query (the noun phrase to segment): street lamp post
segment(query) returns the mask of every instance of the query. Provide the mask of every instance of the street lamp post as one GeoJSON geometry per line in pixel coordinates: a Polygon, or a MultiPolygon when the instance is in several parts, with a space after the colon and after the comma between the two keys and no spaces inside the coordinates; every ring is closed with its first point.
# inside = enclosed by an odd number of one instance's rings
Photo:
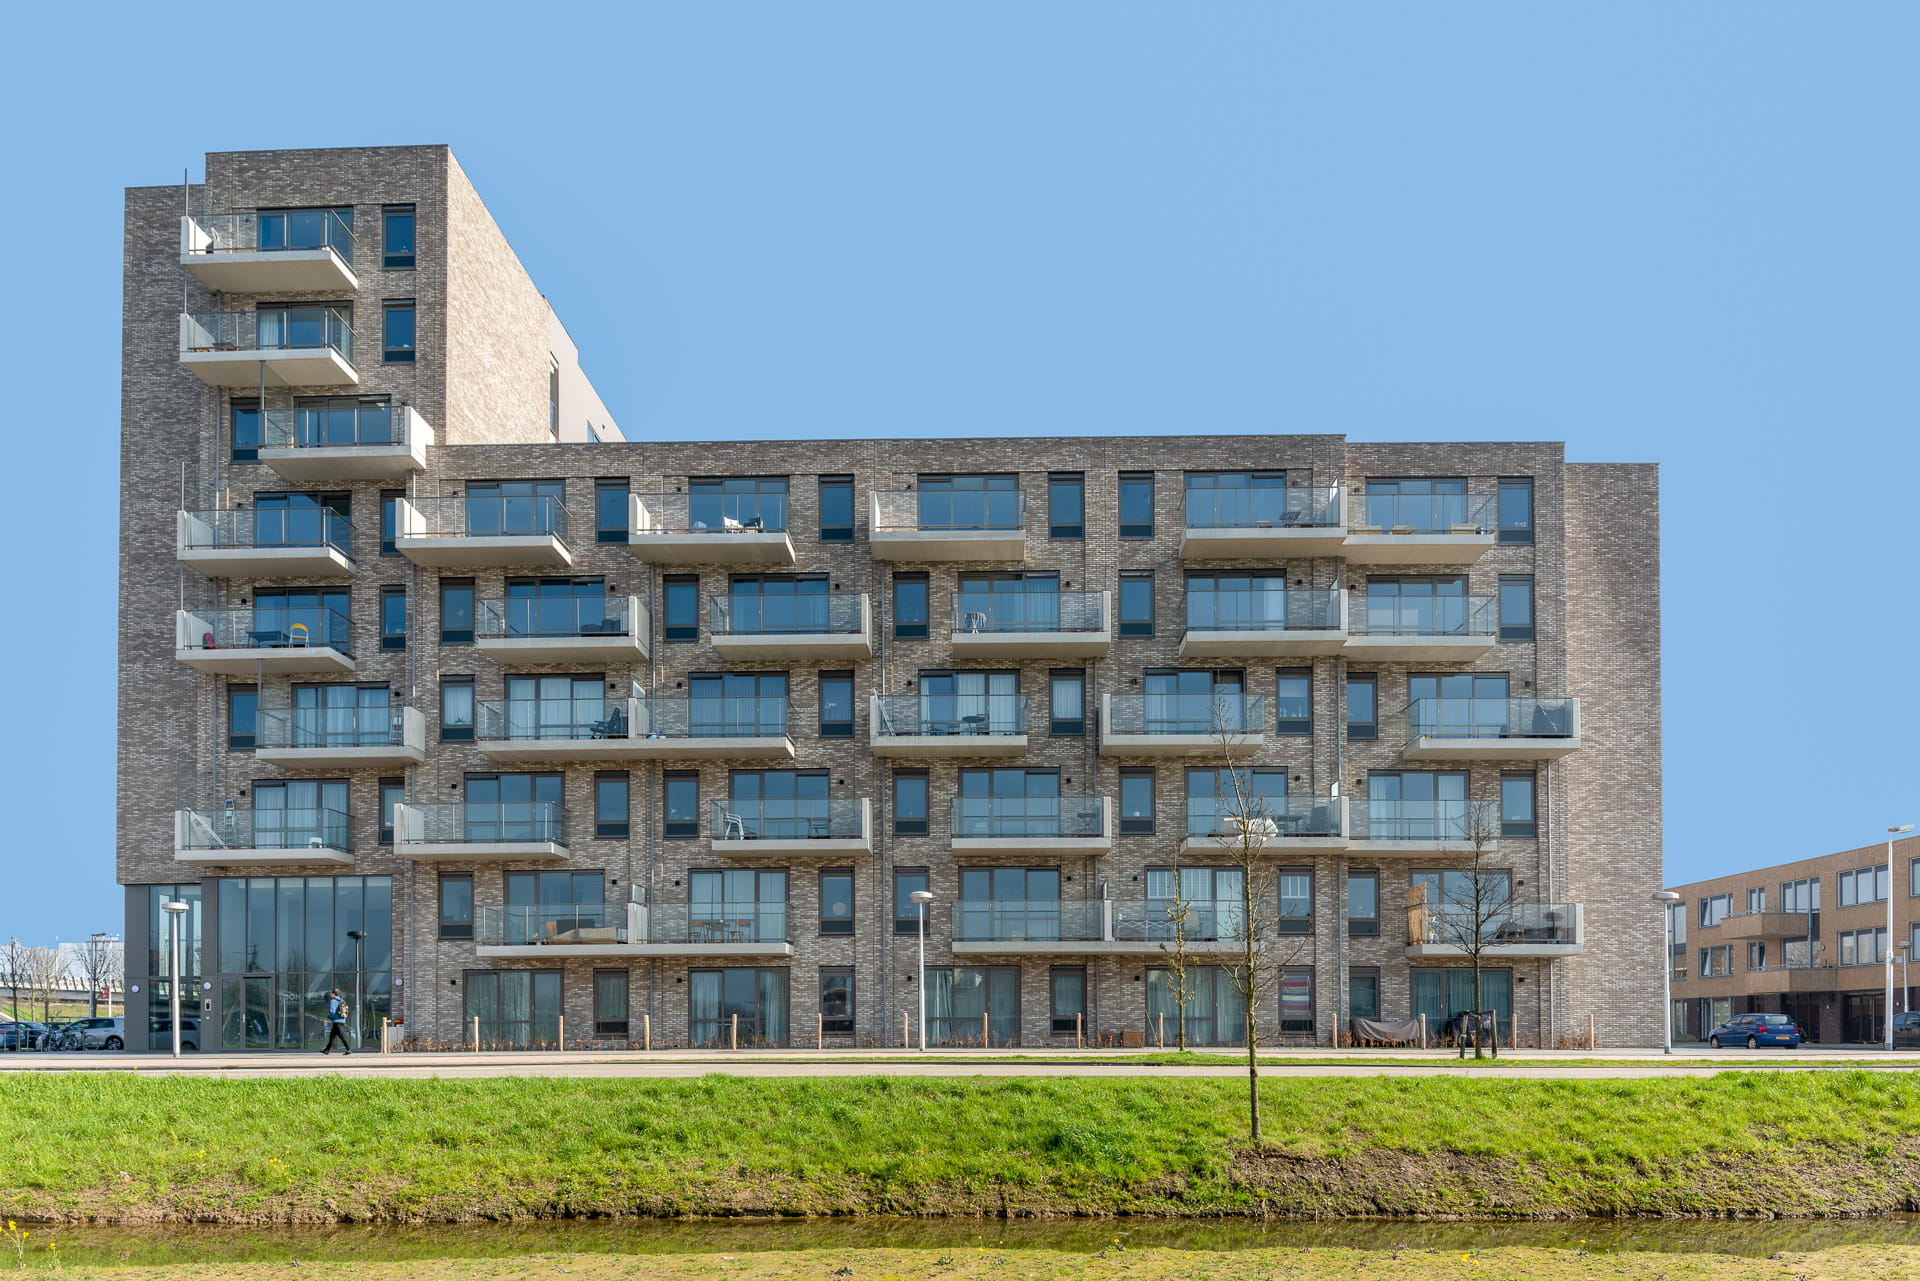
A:
{"type": "Polygon", "coordinates": [[[925,978],[926,969],[925,963],[926,921],[927,906],[934,897],[928,890],[915,890],[910,893],[909,898],[918,905],[919,911],[918,973],[916,981],[919,989],[919,1050],[925,1054],[927,1047],[926,1031],[927,1011],[927,1000],[925,978]]]}
{"type": "Polygon", "coordinates": [[[364,1049],[361,1040],[366,1021],[360,1004],[363,998],[363,950],[366,933],[361,930],[349,930],[346,935],[354,941],[355,953],[355,961],[353,1021],[354,1043],[364,1049]]]}
{"type": "Polygon", "coordinates": [[[1893,891],[1894,857],[1894,840],[1913,831],[1913,824],[1889,826],[1887,845],[1886,928],[1887,932],[1884,1019],[1884,1047],[1890,1054],[1894,1048],[1893,1021],[1893,945],[1895,929],[1895,899],[1893,891]]]}
{"type": "Polygon", "coordinates": [[[1674,1032],[1673,1019],[1673,1003],[1671,995],[1672,960],[1672,920],[1671,905],[1680,901],[1680,894],[1665,890],[1654,893],[1651,897],[1653,901],[1659,904],[1662,912],[1664,945],[1662,955],[1664,995],[1664,1018],[1665,1034],[1663,1052],[1669,1056],[1673,1053],[1674,1032]]]}
{"type": "Polygon", "coordinates": [[[167,914],[170,939],[170,1001],[171,1053],[174,1058],[180,1058],[182,1041],[182,1005],[181,998],[183,917],[190,909],[186,901],[170,900],[162,903],[162,910],[167,914]]]}

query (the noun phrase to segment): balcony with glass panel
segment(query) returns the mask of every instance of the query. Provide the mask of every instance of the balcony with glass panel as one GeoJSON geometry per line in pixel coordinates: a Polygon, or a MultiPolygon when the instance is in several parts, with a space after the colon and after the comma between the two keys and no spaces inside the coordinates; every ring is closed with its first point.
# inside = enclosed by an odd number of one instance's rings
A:
{"type": "Polygon", "coordinates": [[[925,692],[870,696],[871,750],[875,756],[917,759],[1011,756],[1023,755],[1027,749],[1027,700],[1022,694],[955,694],[925,692]]]}
{"type": "Polygon", "coordinates": [[[788,531],[788,495],[784,493],[684,492],[629,496],[629,544],[634,556],[641,561],[666,564],[793,564],[795,555],[788,531]]]}
{"type": "Polygon", "coordinates": [[[475,747],[498,762],[526,762],[604,759],[634,759],[641,755],[633,729],[637,717],[636,700],[628,697],[550,697],[476,701],[475,747]]]}
{"type": "Polygon", "coordinates": [[[779,696],[654,696],[634,698],[632,741],[623,754],[638,759],[765,759],[792,760],[795,754],[788,732],[788,700],[779,696]]]}
{"type": "Polygon", "coordinates": [[[1196,591],[1190,583],[1186,595],[1186,626],[1179,651],[1183,659],[1238,657],[1262,658],[1331,655],[1340,653],[1348,640],[1346,594],[1336,589],[1290,588],[1279,587],[1196,591]]]}
{"type": "Polygon", "coordinates": [[[710,802],[709,819],[713,853],[739,857],[810,855],[833,856],[871,853],[873,848],[870,800],[790,797],[716,799],[710,802]]]}
{"type": "Polygon", "coordinates": [[[482,957],[550,959],[577,957],[789,958],[793,950],[788,937],[788,911],[785,902],[703,902],[651,906],[644,903],[480,906],[475,910],[475,952],[482,957]]]}
{"type": "Polygon", "coordinates": [[[1185,492],[1185,523],[1180,555],[1186,559],[1332,557],[1343,554],[1347,533],[1339,488],[1326,486],[1275,486],[1201,489],[1192,487],[1185,492]]]}
{"type": "Polygon", "coordinates": [[[535,595],[482,598],[476,604],[474,643],[478,649],[504,664],[635,663],[649,658],[651,616],[637,596],[535,595]]]}
{"type": "Polygon", "coordinates": [[[396,502],[394,547],[412,563],[426,567],[468,569],[493,566],[568,567],[574,560],[567,543],[567,516],[562,501],[551,495],[474,494],[448,497],[402,497],[396,502]]]}
{"type": "Polygon", "coordinates": [[[1497,604],[1494,596],[1437,595],[1427,596],[1367,596],[1356,598],[1350,605],[1349,635],[1342,652],[1353,658],[1368,660],[1469,661],[1488,653],[1497,639],[1497,604]]]}
{"type": "Polygon", "coordinates": [[[956,855],[1091,855],[1109,852],[1115,830],[1112,798],[1094,796],[1008,796],[955,796],[952,806],[952,847],[956,855]]]}
{"type": "Polygon", "coordinates": [[[266,213],[191,214],[181,217],[180,263],[208,289],[234,294],[272,294],[302,292],[352,292],[360,287],[353,269],[354,235],[345,218],[331,208],[266,213]]]}
{"type": "Polygon", "coordinates": [[[1229,748],[1240,758],[1268,743],[1267,706],[1265,695],[1223,691],[1211,693],[1106,694],[1102,696],[1100,754],[1104,756],[1169,756],[1188,757],[1223,756],[1229,748]]]}
{"type": "Polygon", "coordinates": [[[258,388],[264,380],[267,385],[306,388],[354,386],[361,380],[352,362],[354,333],[346,310],[313,304],[245,311],[183,313],[180,318],[179,357],[182,365],[213,387],[258,388]]]}
{"type": "Polygon", "coordinates": [[[1181,936],[1189,953],[1213,955],[1230,954],[1243,950],[1241,922],[1245,919],[1244,906],[1236,901],[1191,901],[1179,906],[1164,900],[984,900],[955,902],[951,908],[951,950],[955,956],[1088,955],[1161,955],[1181,936]]]}
{"type": "Polygon", "coordinates": [[[1404,952],[1409,958],[1464,957],[1478,943],[1487,958],[1545,958],[1579,955],[1584,952],[1584,918],[1581,904],[1510,903],[1497,906],[1413,903],[1406,908],[1410,942],[1404,952]]]}
{"type": "Polygon", "coordinates": [[[1437,697],[1416,699],[1407,709],[1409,736],[1402,755],[1405,760],[1553,760],[1567,755],[1581,748],[1578,698],[1437,697]]]}
{"type": "Polygon", "coordinates": [[[257,578],[344,578],[352,575],[352,526],[346,517],[324,506],[274,507],[177,512],[177,560],[210,577],[257,578]]]}
{"type": "Polygon", "coordinates": [[[708,620],[711,642],[716,653],[726,659],[763,660],[789,657],[811,659],[864,659],[873,656],[871,599],[864,593],[819,591],[771,594],[739,592],[709,597],[708,620]]]}
{"type": "Polygon", "coordinates": [[[1372,565],[1471,565],[1497,542],[1496,501],[1493,494],[1438,493],[1434,494],[1349,494],[1346,537],[1341,553],[1350,563],[1372,565]]]}
{"type": "Polygon", "coordinates": [[[1016,488],[993,489],[874,491],[869,494],[869,544],[875,559],[897,562],[1018,562],[1025,556],[1024,492],[1016,488]]]}
{"type": "Polygon", "coordinates": [[[264,410],[258,459],[288,481],[302,483],[329,481],[403,481],[413,472],[427,468],[426,450],[434,439],[432,428],[411,406],[382,404],[264,410]]]}
{"type": "Polygon", "coordinates": [[[419,709],[399,704],[378,706],[273,708],[263,707],[258,710],[255,740],[255,759],[295,771],[322,769],[375,768],[402,769],[425,762],[425,722],[419,709]]]}
{"type": "Polygon", "coordinates": [[[1186,799],[1186,828],[1180,847],[1181,858],[1238,853],[1249,837],[1261,854],[1281,856],[1291,853],[1347,850],[1345,802],[1342,798],[1304,795],[1276,796],[1249,794],[1243,802],[1229,795],[1223,797],[1192,795],[1186,799]]]}
{"type": "Polygon", "coordinates": [[[1112,644],[1110,594],[1104,591],[1000,590],[1017,584],[986,584],[977,589],[965,589],[952,595],[951,645],[953,657],[990,659],[1106,657],[1112,644]]]}
{"type": "Polygon", "coordinates": [[[531,801],[404,803],[394,805],[395,852],[402,857],[429,862],[479,862],[558,860],[568,858],[568,841],[564,808],[556,803],[531,801]]]}
{"type": "Polygon", "coordinates": [[[312,808],[278,809],[228,809],[214,811],[182,810],[175,812],[175,859],[181,862],[204,865],[315,864],[351,865],[354,860],[350,851],[349,816],[336,810],[312,808]]]}
{"type": "Polygon", "coordinates": [[[340,673],[357,670],[351,646],[351,627],[345,614],[321,606],[258,606],[232,609],[176,611],[176,659],[202,672],[242,676],[261,674],[340,673]]]}
{"type": "Polygon", "coordinates": [[[1459,799],[1394,800],[1353,797],[1345,800],[1350,849],[1357,854],[1386,855],[1396,853],[1462,852],[1468,849],[1470,801],[1459,799]]]}

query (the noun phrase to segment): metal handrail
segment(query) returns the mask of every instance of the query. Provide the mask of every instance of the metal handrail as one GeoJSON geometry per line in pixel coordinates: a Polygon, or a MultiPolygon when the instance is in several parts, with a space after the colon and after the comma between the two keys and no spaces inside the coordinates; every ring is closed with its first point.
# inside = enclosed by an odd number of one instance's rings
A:
{"type": "Polygon", "coordinates": [[[875,529],[890,531],[951,531],[984,530],[1015,531],[1024,529],[1024,490],[1015,489],[872,491],[870,503],[875,529]]]}
{"type": "Polygon", "coordinates": [[[1496,497],[1491,494],[1444,494],[1410,495],[1359,494],[1350,496],[1349,532],[1369,531],[1405,534],[1491,534],[1495,528],[1496,497]]]}
{"type": "Polygon", "coordinates": [[[353,330],[346,310],[308,304],[248,311],[181,313],[180,346],[181,352],[236,351],[282,351],[334,349],[346,360],[352,360],[353,330]]]}
{"type": "Polygon", "coordinates": [[[1340,798],[1312,796],[1273,796],[1250,794],[1241,813],[1232,797],[1189,796],[1186,801],[1186,832],[1189,838],[1237,842],[1249,826],[1260,840],[1294,837],[1330,837],[1342,835],[1343,804],[1340,798]]]}
{"type": "Polygon", "coordinates": [[[352,228],[336,209],[304,209],[300,210],[183,215],[182,222],[182,255],[257,252],[263,253],[325,249],[332,249],[345,263],[352,264],[355,240],[352,228]],[[262,236],[262,218],[269,220],[268,233],[262,236]]]}
{"type": "Polygon", "coordinates": [[[1445,697],[1414,699],[1407,708],[1410,741],[1425,738],[1474,739],[1571,738],[1576,730],[1577,700],[1572,698],[1498,698],[1445,697]]]}
{"type": "Polygon", "coordinates": [[[351,658],[352,629],[347,615],[322,606],[295,606],[279,607],[256,605],[249,608],[181,611],[176,615],[177,649],[194,650],[286,648],[329,648],[351,658]]]}
{"type": "Polygon", "coordinates": [[[404,803],[395,809],[396,842],[402,846],[413,844],[491,844],[549,842],[567,845],[565,807],[554,802],[515,801],[503,802],[404,803]]]}
{"type": "Polygon", "coordinates": [[[1095,838],[1105,835],[1105,799],[1098,796],[1076,797],[1067,796],[1033,797],[954,797],[951,814],[951,835],[961,839],[1039,838],[1046,839],[1095,838]]]}
{"type": "Polygon", "coordinates": [[[294,548],[331,547],[346,555],[351,553],[353,529],[348,518],[327,507],[258,507],[184,512],[180,527],[180,540],[182,548],[294,548]]]}
{"type": "Polygon", "coordinates": [[[1496,598],[1492,596],[1457,596],[1403,597],[1367,596],[1357,602],[1350,619],[1350,630],[1362,634],[1431,636],[1446,635],[1489,636],[1496,634],[1496,598]]]}
{"type": "Polygon", "coordinates": [[[1194,735],[1262,733],[1266,727],[1266,700],[1264,694],[1222,691],[1210,693],[1118,694],[1107,696],[1109,722],[1104,728],[1106,733],[1194,735]]]}
{"type": "Polygon", "coordinates": [[[772,596],[745,594],[711,595],[708,600],[710,634],[735,636],[813,634],[859,634],[865,629],[864,593],[823,591],[772,596]]]}
{"type": "Polygon", "coordinates": [[[787,732],[789,700],[778,696],[751,696],[673,697],[656,695],[633,699],[636,710],[633,736],[646,738],[717,737],[783,737],[787,732]]]}
{"type": "Polygon", "coordinates": [[[632,495],[630,499],[631,537],[642,537],[664,534],[716,535],[784,532],[787,528],[789,495],[782,493],[682,493],[632,495]]]}
{"type": "Polygon", "coordinates": [[[476,495],[402,498],[399,535],[413,537],[567,536],[567,518],[563,501],[554,495],[476,495]]]}
{"type": "Polygon", "coordinates": [[[1337,589],[1288,588],[1197,590],[1190,582],[1186,594],[1186,626],[1189,631],[1249,631],[1334,630],[1344,626],[1342,593],[1337,589]]]}
{"type": "Polygon", "coordinates": [[[872,731],[876,737],[953,735],[968,736],[1020,735],[1027,732],[1027,700],[1025,695],[1007,694],[934,695],[921,693],[874,696],[876,720],[872,731]]]}
{"type": "Polygon", "coordinates": [[[821,798],[735,798],[710,800],[709,809],[710,832],[714,840],[856,839],[866,835],[866,806],[862,800],[821,798]]]}
{"type": "Polygon", "coordinates": [[[476,602],[475,636],[498,639],[613,637],[636,635],[636,618],[645,619],[644,607],[635,598],[626,596],[526,597],[484,597],[476,602]]]}
{"type": "Polygon", "coordinates": [[[1185,490],[1185,525],[1190,528],[1273,528],[1338,527],[1341,523],[1340,493],[1337,486],[1242,487],[1185,490]]]}
{"type": "Polygon", "coordinates": [[[408,707],[397,702],[382,706],[348,707],[262,708],[258,709],[255,748],[286,749],[404,746],[408,707]]]}
{"type": "Polygon", "coordinates": [[[959,590],[950,597],[952,628],[954,635],[1005,632],[1041,632],[1048,633],[1095,632],[1107,629],[1104,591],[1039,591],[1001,592],[985,587],[959,590]]]}
{"type": "Polygon", "coordinates": [[[350,818],[345,812],[322,807],[302,807],[282,809],[227,809],[216,811],[182,810],[179,828],[180,848],[192,850],[241,849],[325,849],[345,852],[349,850],[350,818]]]}

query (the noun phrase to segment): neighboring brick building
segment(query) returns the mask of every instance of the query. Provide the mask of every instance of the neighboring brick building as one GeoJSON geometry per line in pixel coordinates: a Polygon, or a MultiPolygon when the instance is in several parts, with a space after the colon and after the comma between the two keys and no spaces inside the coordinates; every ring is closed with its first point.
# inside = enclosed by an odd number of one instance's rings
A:
{"type": "MultiPolygon", "coordinates": [[[[917,1002],[914,889],[931,889],[927,955],[934,1040],[1038,1044],[1151,1039],[1169,1003],[1162,947],[1169,899],[1187,901],[1198,962],[1232,951],[1241,893],[1217,837],[1235,824],[1212,722],[1227,715],[1274,877],[1260,901],[1285,943],[1286,980],[1257,1012],[1263,1036],[1330,1041],[1347,1014],[1439,1021],[1468,1003],[1443,912],[1409,907],[1410,891],[1457,894],[1466,831],[1482,816],[1513,904],[1489,962],[1487,999],[1524,1040],[1652,1044],[1659,1027],[1660,738],[1657,486],[1652,466],[1566,463],[1559,444],[1361,444],[1336,435],[924,440],[766,441],[625,442],[578,369],[573,349],[444,147],[211,154],[204,186],[127,193],[119,880],[128,887],[128,978],[157,1012],[167,1003],[158,902],[176,892],[192,903],[194,1031],[212,1048],[317,1048],[321,994],[336,984],[356,995],[365,1034],[390,1014],[420,1041],[520,1042],[592,1036],[684,1044],[741,1041],[897,1043],[917,1002]]],[[[1234,1039],[1234,997],[1218,971],[1202,969],[1188,1020],[1195,1040],[1234,1039]]]]}
{"type": "Polygon", "coordinates": [[[1890,885],[1886,842],[1827,855],[1672,887],[1682,900],[1670,906],[1673,1017],[1676,1040],[1703,1040],[1717,1024],[1741,1012],[1789,1013],[1810,1041],[1883,1043],[1888,957],[1888,894],[1891,889],[1894,926],[1890,942],[1895,963],[1895,1013],[1914,1008],[1902,956],[1912,960],[1920,935],[1920,837],[1895,839],[1890,885]]]}

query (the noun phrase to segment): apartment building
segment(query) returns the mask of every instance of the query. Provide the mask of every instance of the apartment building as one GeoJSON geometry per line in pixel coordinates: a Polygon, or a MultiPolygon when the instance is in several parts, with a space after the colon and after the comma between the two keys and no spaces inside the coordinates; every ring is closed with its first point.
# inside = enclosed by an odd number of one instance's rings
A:
{"type": "Polygon", "coordinates": [[[1657,490],[1652,466],[1568,463],[1559,444],[1379,444],[1337,436],[674,442],[626,440],[580,371],[574,349],[444,147],[210,154],[204,185],[127,193],[119,833],[132,999],[163,1021],[169,990],[163,900],[187,902],[184,995],[207,1049],[317,1049],[324,991],[350,992],[363,1044],[390,1018],[412,1042],[889,1045],[918,1035],[923,928],[928,1040],[948,1044],[1153,1044],[1182,985],[1168,983],[1169,906],[1180,906],[1190,1040],[1232,1044],[1242,1021],[1229,970],[1253,896],[1226,847],[1248,830],[1261,845],[1258,912],[1285,975],[1255,1012],[1263,1039],[1329,1043],[1355,1018],[1444,1020],[1472,1002],[1461,937],[1445,928],[1463,877],[1506,896],[1489,933],[1483,1000],[1524,1040],[1651,1044],[1659,1038],[1660,745],[1657,490]]]}
{"type": "Polygon", "coordinates": [[[1914,1008],[1906,969],[1920,943],[1920,838],[1904,837],[1883,843],[1672,887],[1682,897],[1667,908],[1674,1036],[1681,1041],[1703,1041],[1715,1026],[1742,1012],[1784,1013],[1794,1018],[1808,1041],[1884,1043],[1889,956],[1893,961],[1895,1014],[1914,1008]]]}

